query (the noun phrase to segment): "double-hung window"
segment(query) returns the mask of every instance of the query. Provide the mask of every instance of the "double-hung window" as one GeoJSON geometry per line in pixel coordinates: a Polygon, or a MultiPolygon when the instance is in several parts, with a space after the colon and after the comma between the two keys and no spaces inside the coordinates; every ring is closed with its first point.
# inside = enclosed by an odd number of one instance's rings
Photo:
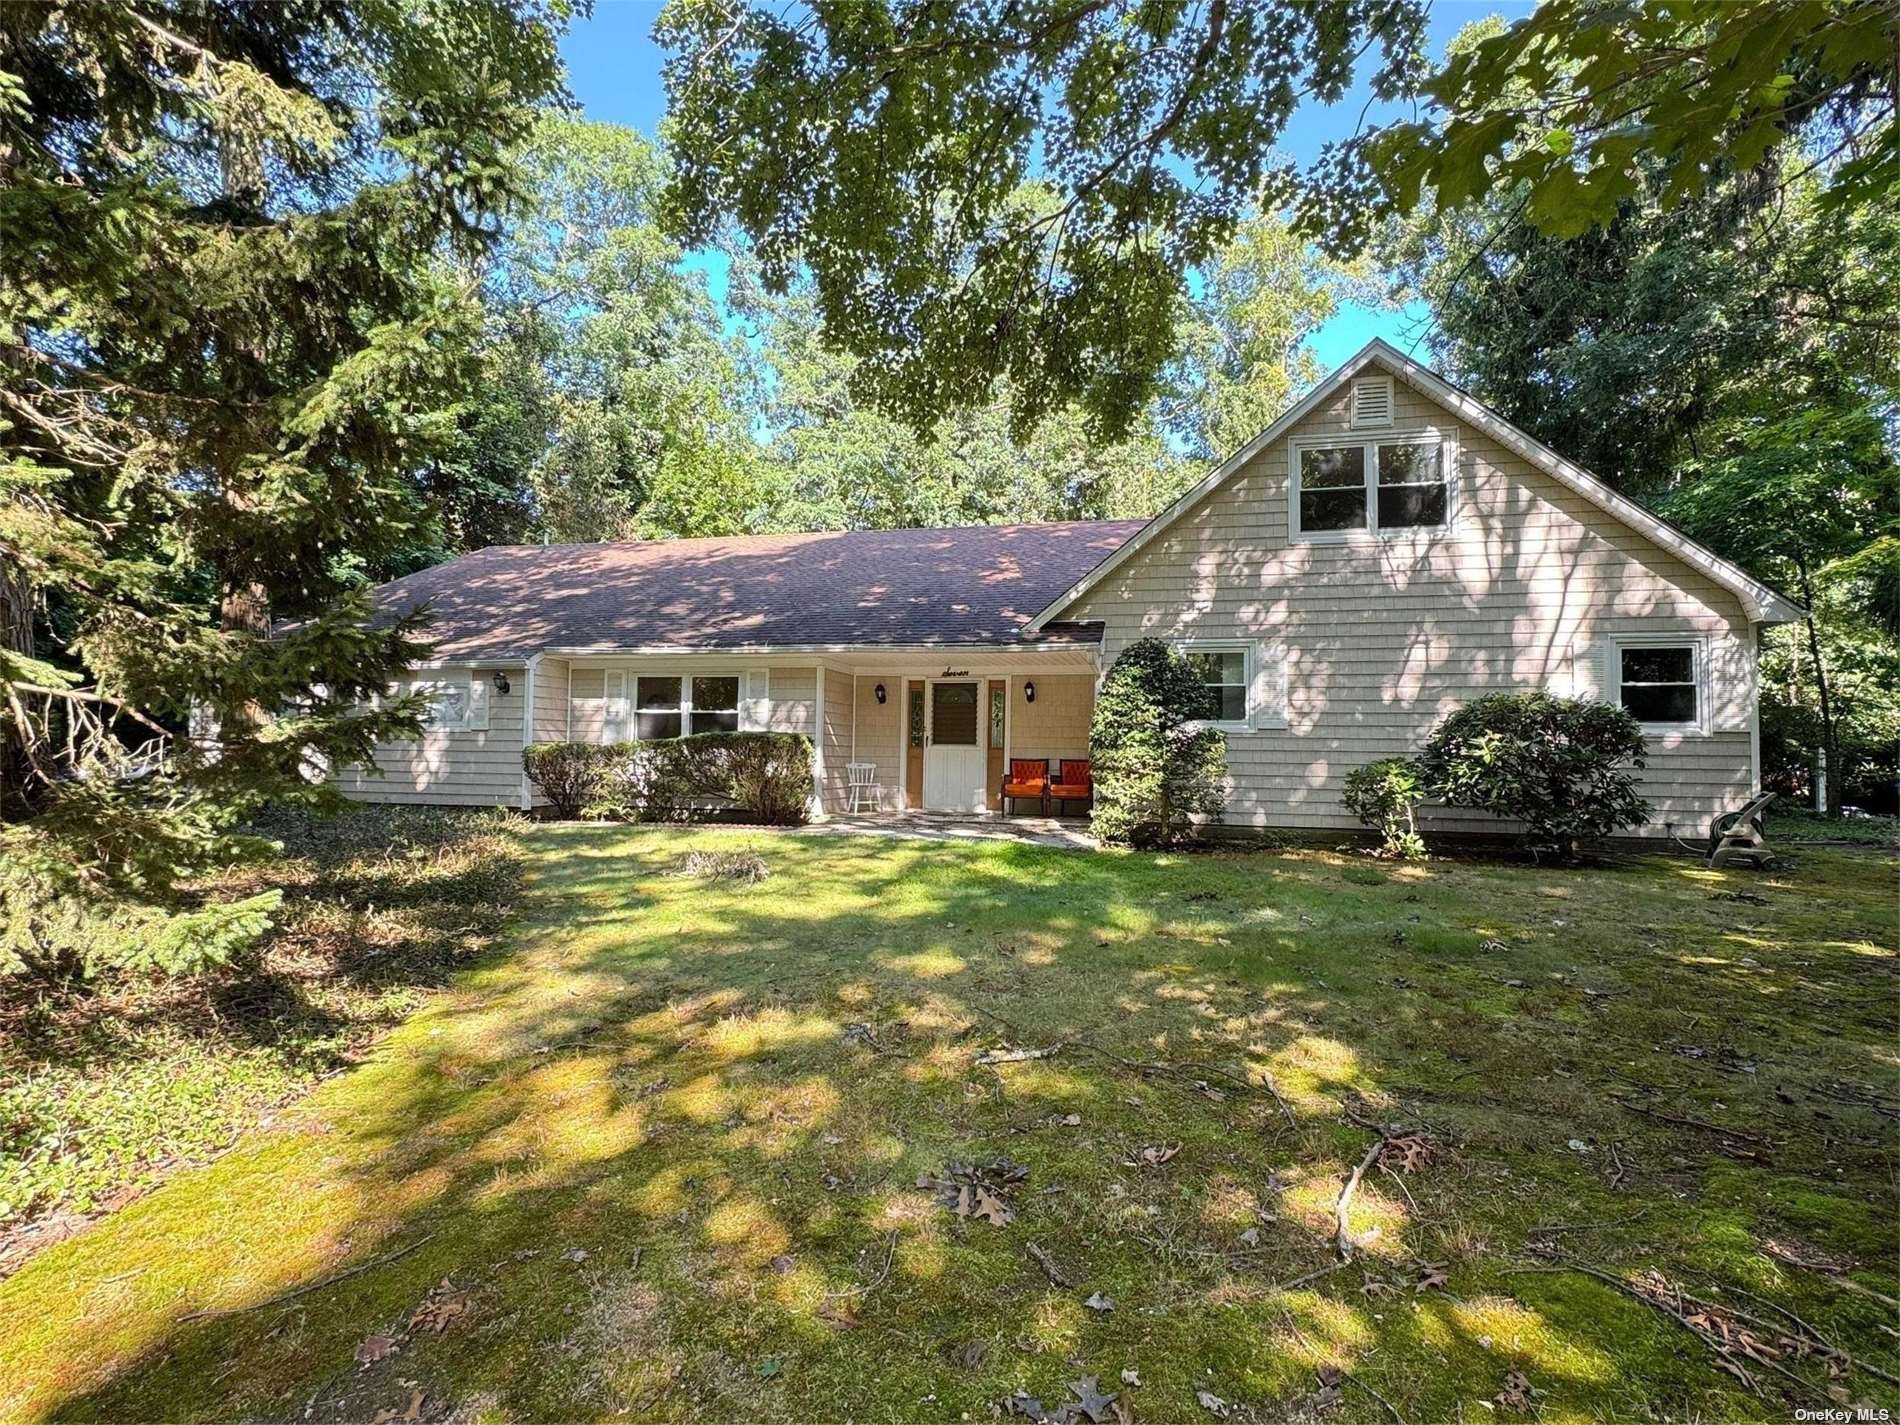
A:
{"type": "Polygon", "coordinates": [[[682,678],[678,676],[643,676],[637,677],[637,695],[635,709],[635,737],[641,741],[678,738],[682,730],[682,678]]]}
{"type": "Polygon", "coordinates": [[[1643,726],[1664,729],[1696,729],[1702,725],[1699,645],[1692,643],[1643,643],[1620,643],[1615,650],[1619,704],[1643,726]]]}
{"type": "Polygon", "coordinates": [[[735,676],[694,676],[691,681],[691,701],[690,726],[693,733],[720,732],[737,732],[739,725],[739,678],[735,676]]]}
{"type": "MultiPolygon", "coordinates": [[[[604,675],[603,740],[609,742],[667,740],[693,733],[737,731],[741,724],[741,676],[737,674],[701,675],[637,675],[621,670],[608,670],[604,675]]],[[[756,717],[759,705],[769,699],[769,684],[763,674],[754,673],[753,703],[756,717]]]]}
{"type": "Polygon", "coordinates": [[[1356,535],[1447,528],[1453,513],[1452,473],[1454,464],[1448,440],[1430,431],[1359,439],[1344,439],[1295,443],[1291,446],[1292,470],[1291,526],[1294,537],[1309,540],[1345,539],[1356,535]]]}
{"type": "Polygon", "coordinates": [[[1190,649],[1184,655],[1209,689],[1211,710],[1208,721],[1227,723],[1240,723],[1246,721],[1248,681],[1247,657],[1243,649],[1190,649]]]}

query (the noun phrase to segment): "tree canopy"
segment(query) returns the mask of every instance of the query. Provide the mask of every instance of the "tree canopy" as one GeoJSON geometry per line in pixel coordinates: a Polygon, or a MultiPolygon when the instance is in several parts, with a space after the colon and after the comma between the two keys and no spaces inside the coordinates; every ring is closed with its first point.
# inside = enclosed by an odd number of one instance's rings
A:
{"type": "Polygon", "coordinates": [[[1248,214],[1292,209],[1299,234],[1340,255],[1358,252],[1394,213],[1448,213],[1507,189],[1539,233],[1573,237],[1606,223],[1642,183],[1656,181],[1667,207],[1795,146],[1822,183],[1825,209],[1847,208],[1889,192],[1900,167],[1895,15],[1888,0],[1696,0],[1639,7],[1606,0],[1548,0],[1529,18],[1458,49],[1436,70],[1424,60],[1424,6],[1416,0],[1346,0],[1321,7],[1273,0],[988,0],[948,7],[898,0],[791,8],[730,0],[673,0],[656,32],[675,55],[667,70],[677,164],[672,219],[690,242],[733,220],[756,248],[768,286],[781,293],[809,271],[827,339],[860,359],[858,388],[881,409],[919,430],[1006,391],[1016,432],[1071,405],[1110,439],[1130,431],[1185,348],[1183,296],[1248,214]],[[1302,173],[1273,154],[1299,104],[1338,100],[1364,65],[1373,100],[1422,99],[1424,112],[1333,145],[1302,173]]]}
{"type": "Polygon", "coordinates": [[[672,214],[688,242],[706,242],[730,218],[751,240],[769,288],[783,293],[808,270],[828,339],[860,359],[859,387],[884,410],[924,432],[951,411],[976,408],[1005,388],[1016,433],[1069,406],[1084,413],[1094,434],[1112,440],[1130,432],[1180,350],[1174,331],[1188,272],[1209,261],[1255,206],[1275,169],[1274,146],[1302,98],[1338,99],[1370,50],[1374,91],[1395,97],[1418,82],[1424,6],[1416,0],[1346,0],[1318,7],[1275,0],[981,0],[947,6],[889,1],[799,8],[678,0],[665,11],[655,33],[677,56],[667,67],[676,173],[672,214]]]}

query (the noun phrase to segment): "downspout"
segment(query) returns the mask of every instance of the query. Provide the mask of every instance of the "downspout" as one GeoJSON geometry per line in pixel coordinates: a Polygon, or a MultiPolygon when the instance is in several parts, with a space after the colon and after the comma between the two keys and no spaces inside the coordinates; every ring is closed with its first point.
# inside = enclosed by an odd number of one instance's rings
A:
{"type": "Polygon", "coordinates": [[[543,655],[538,653],[527,658],[524,675],[524,700],[522,718],[522,749],[523,753],[521,777],[520,804],[522,811],[531,813],[533,809],[533,787],[527,772],[525,754],[534,739],[536,669],[543,655]]]}

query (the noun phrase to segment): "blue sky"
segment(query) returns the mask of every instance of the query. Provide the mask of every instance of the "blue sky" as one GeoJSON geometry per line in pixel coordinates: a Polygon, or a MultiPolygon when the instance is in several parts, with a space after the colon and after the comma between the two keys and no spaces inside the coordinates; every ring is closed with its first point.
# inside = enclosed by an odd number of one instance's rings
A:
{"type": "MultiPolygon", "coordinates": [[[[661,7],[657,0],[599,0],[593,16],[576,23],[561,47],[570,72],[570,86],[588,118],[629,125],[653,136],[666,108],[661,68],[667,55],[650,40],[650,28],[661,7]]],[[[1325,368],[1336,366],[1372,336],[1381,336],[1405,350],[1419,346],[1425,335],[1425,311],[1418,307],[1396,312],[1348,306],[1317,332],[1310,343],[1325,368]]],[[[1281,148],[1300,164],[1312,161],[1326,142],[1351,135],[1364,112],[1369,123],[1393,116],[1392,106],[1367,105],[1368,94],[1358,85],[1340,103],[1331,106],[1307,105],[1297,112],[1282,140],[1281,148]]],[[[1496,12],[1515,19],[1531,10],[1530,0],[1433,0],[1430,21],[1430,44],[1435,57],[1463,25],[1496,12]]],[[[704,262],[717,296],[723,284],[722,263],[704,262]]]]}

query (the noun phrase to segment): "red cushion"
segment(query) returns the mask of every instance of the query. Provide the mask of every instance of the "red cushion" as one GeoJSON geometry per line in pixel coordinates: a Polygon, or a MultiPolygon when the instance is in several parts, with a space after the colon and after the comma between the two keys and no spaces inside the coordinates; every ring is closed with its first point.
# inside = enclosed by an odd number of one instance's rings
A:
{"type": "Polygon", "coordinates": [[[1012,797],[1039,797],[1045,794],[1048,784],[1044,781],[1039,780],[1031,782],[1006,782],[1003,789],[1004,795],[1012,797]]]}
{"type": "Polygon", "coordinates": [[[1077,783],[1073,784],[1055,783],[1048,788],[1050,797],[1060,800],[1086,800],[1092,798],[1092,786],[1087,783],[1077,783]]]}
{"type": "Polygon", "coordinates": [[[1087,787],[1092,784],[1092,772],[1090,760],[1085,759],[1061,759],[1060,764],[1060,782],[1065,786],[1078,786],[1087,787]]]}
{"type": "Polygon", "coordinates": [[[1010,783],[1042,783],[1048,781],[1049,771],[1049,763],[1047,759],[1013,759],[1010,764],[1009,779],[1010,783]]]}

